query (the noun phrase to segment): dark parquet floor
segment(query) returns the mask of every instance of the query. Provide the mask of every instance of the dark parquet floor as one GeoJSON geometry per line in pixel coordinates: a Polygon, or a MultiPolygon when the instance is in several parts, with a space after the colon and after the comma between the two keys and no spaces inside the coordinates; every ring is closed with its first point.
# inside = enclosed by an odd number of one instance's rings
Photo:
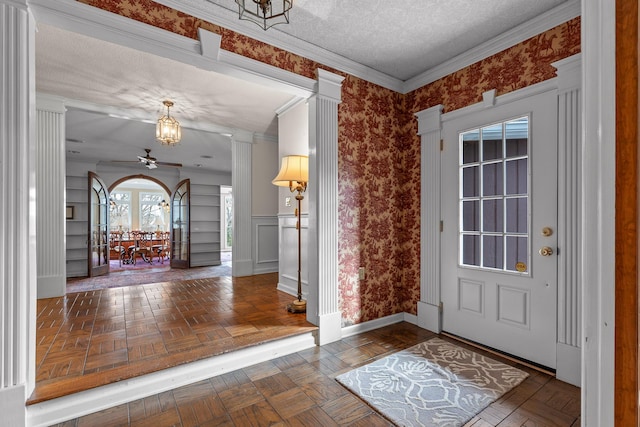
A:
{"type": "MultiPolygon", "coordinates": [[[[60,424],[57,427],[170,426],[190,427],[221,426],[340,426],[363,427],[392,426],[389,422],[333,380],[339,374],[430,338],[435,335],[408,323],[400,323],[343,339],[330,344],[305,350],[186,386],[121,405],[60,424]]],[[[531,374],[524,382],[503,396],[467,423],[465,427],[516,427],[548,427],[555,426],[578,427],[580,423],[580,393],[579,389],[524,366],[516,365],[531,374]]],[[[506,359],[502,362],[514,364],[506,359]]]]}

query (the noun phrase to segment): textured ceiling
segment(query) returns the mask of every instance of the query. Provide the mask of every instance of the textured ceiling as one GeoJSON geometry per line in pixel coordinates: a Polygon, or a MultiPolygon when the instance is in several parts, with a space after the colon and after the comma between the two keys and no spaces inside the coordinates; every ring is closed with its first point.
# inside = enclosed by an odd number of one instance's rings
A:
{"type": "MultiPolygon", "coordinates": [[[[266,32],[281,32],[366,66],[400,80],[406,80],[503,33],[567,1],[564,0],[383,0],[295,0],[290,15],[290,24],[274,26],[266,32]]],[[[185,3],[207,1],[227,10],[237,13],[236,3],[232,0],[186,0],[185,3]]]]}
{"type": "MultiPolygon", "coordinates": [[[[293,100],[293,95],[125,47],[67,31],[39,22],[36,37],[36,84],[38,92],[68,98],[67,131],[69,159],[134,160],[147,146],[160,161],[182,162],[185,166],[227,172],[231,171],[231,149],[228,134],[240,129],[272,137],[277,135],[276,110],[293,100]],[[154,122],[163,111],[163,99],[176,101],[171,113],[183,124],[185,131],[182,144],[174,149],[160,146],[154,139],[154,122]]],[[[339,70],[354,69],[361,78],[377,75],[397,84],[420,75],[461,54],[482,44],[559,5],[577,3],[579,0],[373,0],[294,0],[290,24],[276,26],[266,31],[247,21],[238,21],[235,0],[155,0],[158,2],[296,53],[304,55],[339,70]]]]}

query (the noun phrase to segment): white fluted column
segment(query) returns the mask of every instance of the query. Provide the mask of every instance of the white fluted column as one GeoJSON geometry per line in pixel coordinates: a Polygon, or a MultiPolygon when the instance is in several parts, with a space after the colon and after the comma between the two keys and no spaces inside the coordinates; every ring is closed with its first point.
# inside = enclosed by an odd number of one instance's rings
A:
{"type": "Polygon", "coordinates": [[[582,153],[581,128],[581,55],[579,54],[554,63],[558,77],[558,240],[558,314],[557,377],[566,382],[579,386],[581,377],[581,320],[582,310],[581,306],[582,270],[581,258],[582,234],[582,199],[581,195],[582,171],[581,165],[582,153]]]}
{"type": "Polygon", "coordinates": [[[36,285],[35,186],[35,144],[34,131],[35,99],[34,20],[27,7],[26,0],[0,0],[0,227],[0,357],[2,361],[0,368],[0,424],[14,426],[26,426],[25,400],[33,389],[35,364],[35,299],[36,285]]]}
{"type": "Polygon", "coordinates": [[[233,199],[234,206],[233,211],[233,218],[232,273],[233,277],[249,276],[253,274],[251,223],[252,213],[252,155],[253,133],[239,131],[234,133],[232,144],[232,177],[233,199]]]}
{"type": "Polygon", "coordinates": [[[36,122],[37,129],[36,142],[36,192],[37,196],[36,217],[37,251],[37,298],[46,298],[65,295],[66,290],[66,272],[65,239],[66,226],[65,213],[65,179],[66,175],[65,148],[65,115],[66,109],[62,99],[45,95],[38,95],[36,101],[36,109],[37,113],[36,122]]]}
{"type": "Polygon", "coordinates": [[[440,240],[441,232],[440,227],[441,215],[440,211],[441,175],[440,167],[441,161],[441,118],[443,106],[437,105],[415,114],[418,120],[418,133],[421,138],[421,201],[426,203],[421,203],[421,261],[420,284],[420,300],[417,305],[418,325],[423,328],[439,333],[442,329],[440,310],[440,240]]]}
{"type": "Polygon", "coordinates": [[[341,339],[341,313],[338,306],[338,122],[338,105],[341,101],[341,85],[343,77],[318,68],[317,73],[317,92],[309,101],[309,185],[308,189],[309,211],[309,257],[308,268],[309,291],[307,303],[307,320],[319,326],[319,344],[321,345],[341,339]]]}

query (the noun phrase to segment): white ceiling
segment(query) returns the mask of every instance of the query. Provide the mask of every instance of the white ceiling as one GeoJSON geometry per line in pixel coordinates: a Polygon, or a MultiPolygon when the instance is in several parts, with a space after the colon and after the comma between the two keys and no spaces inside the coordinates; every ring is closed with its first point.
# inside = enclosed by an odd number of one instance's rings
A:
{"type": "MultiPolygon", "coordinates": [[[[231,147],[228,135],[240,129],[275,139],[277,132],[276,110],[294,99],[293,95],[125,47],[39,23],[36,38],[36,84],[38,92],[68,98],[67,132],[69,159],[135,160],[148,147],[159,161],[180,162],[186,166],[226,172],[231,171],[231,147]],[[178,147],[163,147],[154,140],[154,122],[163,112],[163,99],[170,99],[176,102],[170,113],[183,123],[183,140],[178,147]]],[[[524,23],[542,14],[553,14],[557,7],[578,2],[574,0],[411,0],[295,0],[289,24],[279,25],[265,31],[250,22],[238,20],[234,0],[156,0],[161,3],[221,25],[341,70],[356,71],[362,77],[400,83],[415,79],[478,46],[489,43],[507,32],[519,31],[524,23]]]]}

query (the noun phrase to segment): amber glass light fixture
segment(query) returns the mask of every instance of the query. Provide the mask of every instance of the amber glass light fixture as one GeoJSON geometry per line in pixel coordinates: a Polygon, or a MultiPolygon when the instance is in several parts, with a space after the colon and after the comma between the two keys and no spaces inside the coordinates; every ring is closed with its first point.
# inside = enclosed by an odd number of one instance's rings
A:
{"type": "Polygon", "coordinates": [[[239,8],[239,18],[242,20],[247,20],[255,23],[265,30],[277,24],[289,23],[289,12],[292,7],[292,0],[235,0],[239,8]]]}
{"type": "Polygon", "coordinates": [[[301,202],[304,198],[303,193],[307,190],[308,176],[308,156],[296,155],[290,155],[282,158],[281,168],[277,176],[273,179],[272,183],[278,186],[289,187],[290,191],[297,193],[295,197],[298,202],[297,208],[295,212],[297,222],[296,226],[298,237],[298,266],[297,289],[297,299],[292,302],[288,307],[289,311],[295,313],[302,313],[306,312],[306,301],[302,299],[301,268],[301,202]]]}
{"type": "Polygon", "coordinates": [[[174,104],[171,100],[166,100],[162,103],[167,107],[167,113],[158,119],[156,129],[156,139],[164,145],[174,145],[180,142],[181,136],[181,130],[180,123],[174,118],[170,116],[170,109],[174,104]]]}

